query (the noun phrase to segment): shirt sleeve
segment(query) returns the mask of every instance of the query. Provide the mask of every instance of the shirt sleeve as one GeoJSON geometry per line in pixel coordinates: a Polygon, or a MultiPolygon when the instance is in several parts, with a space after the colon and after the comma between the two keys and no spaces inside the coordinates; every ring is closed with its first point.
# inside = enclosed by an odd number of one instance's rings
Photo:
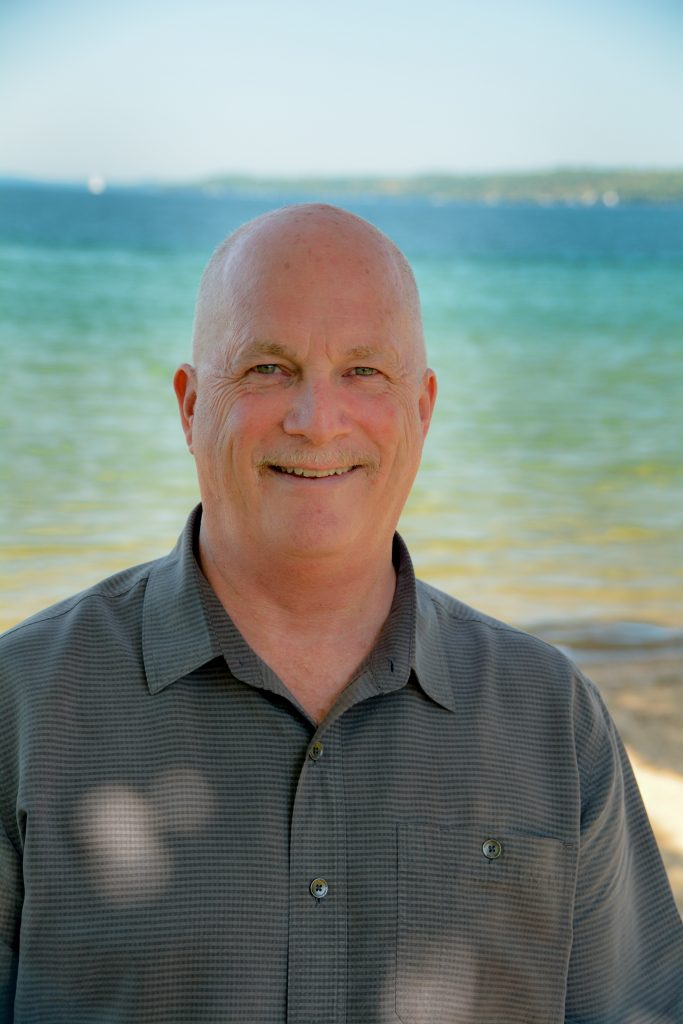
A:
{"type": "Polygon", "coordinates": [[[582,789],[581,834],[573,928],[573,942],[568,974],[565,1019],[568,1024],[679,1024],[683,1019],[683,929],[664,868],[624,746],[598,692],[587,681],[579,701],[583,706],[577,712],[577,732],[582,789]]]}
{"type": "Polygon", "coordinates": [[[0,824],[0,1024],[11,1024],[13,1017],[13,1009],[18,961],[19,934],[22,902],[23,902],[23,883],[20,857],[0,824]]]}

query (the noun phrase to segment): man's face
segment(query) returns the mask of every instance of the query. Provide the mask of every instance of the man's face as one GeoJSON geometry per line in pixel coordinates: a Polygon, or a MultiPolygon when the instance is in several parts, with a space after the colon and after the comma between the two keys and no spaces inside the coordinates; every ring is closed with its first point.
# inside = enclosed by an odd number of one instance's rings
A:
{"type": "Polygon", "coordinates": [[[230,270],[230,296],[225,305],[225,334],[203,354],[194,379],[197,397],[185,402],[186,435],[196,461],[204,510],[226,539],[261,557],[269,553],[305,557],[343,554],[360,559],[391,536],[416,474],[434,402],[434,375],[424,369],[418,328],[412,309],[406,305],[405,284],[393,261],[357,239],[331,238],[310,228],[297,236],[264,240],[239,256],[239,269],[230,270]]]}

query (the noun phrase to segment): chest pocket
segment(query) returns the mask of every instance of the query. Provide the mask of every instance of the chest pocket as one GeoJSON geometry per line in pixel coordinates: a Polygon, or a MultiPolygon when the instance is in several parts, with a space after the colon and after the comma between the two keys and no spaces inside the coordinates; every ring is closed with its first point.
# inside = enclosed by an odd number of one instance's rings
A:
{"type": "Polygon", "coordinates": [[[564,1020],[565,979],[571,940],[572,902],[576,864],[575,848],[552,838],[526,835],[490,827],[461,829],[417,824],[398,825],[398,868],[396,1014],[406,1024],[551,1024],[564,1020]]]}

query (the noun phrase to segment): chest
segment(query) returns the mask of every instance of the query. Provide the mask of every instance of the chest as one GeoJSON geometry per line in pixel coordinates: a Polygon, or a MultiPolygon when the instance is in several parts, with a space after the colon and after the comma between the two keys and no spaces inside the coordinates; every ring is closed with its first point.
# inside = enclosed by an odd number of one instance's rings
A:
{"type": "Polygon", "coordinates": [[[135,709],[113,706],[106,724],[85,709],[66,743],[52,719],[50,743],[21,787],[20,803],[26,818],[24,858],[25,902],[17,1019],[86,1020],[106,1006],[112,1021],[212,1022],[217,1020],[387,1022],[458,1022],[499,1019],[527,1024],[559,1021],[570,931],[575,822],[567,810],[575,804],[574,776],[546,778],[542,732],[520,744],[482,715],[458,716],[432,703],[415,686],[365,701],[316,731],[284,700],[231,680],[214,668],[135,709]],[[502,855],[490,860],[482,847],[491,838],[501,843],[502,855]]]}

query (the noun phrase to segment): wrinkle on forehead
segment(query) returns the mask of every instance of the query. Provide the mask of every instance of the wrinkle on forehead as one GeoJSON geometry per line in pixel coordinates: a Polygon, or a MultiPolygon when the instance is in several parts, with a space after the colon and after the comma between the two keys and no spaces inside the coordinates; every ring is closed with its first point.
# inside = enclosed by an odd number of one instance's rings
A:
{"type": "MultiPolygon", "coordinates": [[[[218,346],[224,347],[254,315],[261,295],[267,295],[270,309],[285,308],[296,300],[299,285],[313,275],[336,290],[334,320],[353,316],[353,293],[365,289],[373,304],[372,320],[396,323],[421,373],[426,364],[418,293],[411,268],[400,250],[374,226],[347,211],[320,204],[306,204],[266,213],[238,229],[216,249],[202,277],[197,304],[193,343],[193,357],[196,366],[212,357],[218,346]],[[348,283],[350,296],[345,296],[344,281],[348,283]]],[[[310,288],[306,293],[307,316],[316,316],[316,291],[310,288]]],[[[320,299],[323,304],[328,294],[320,293],[320,299]]]]}

